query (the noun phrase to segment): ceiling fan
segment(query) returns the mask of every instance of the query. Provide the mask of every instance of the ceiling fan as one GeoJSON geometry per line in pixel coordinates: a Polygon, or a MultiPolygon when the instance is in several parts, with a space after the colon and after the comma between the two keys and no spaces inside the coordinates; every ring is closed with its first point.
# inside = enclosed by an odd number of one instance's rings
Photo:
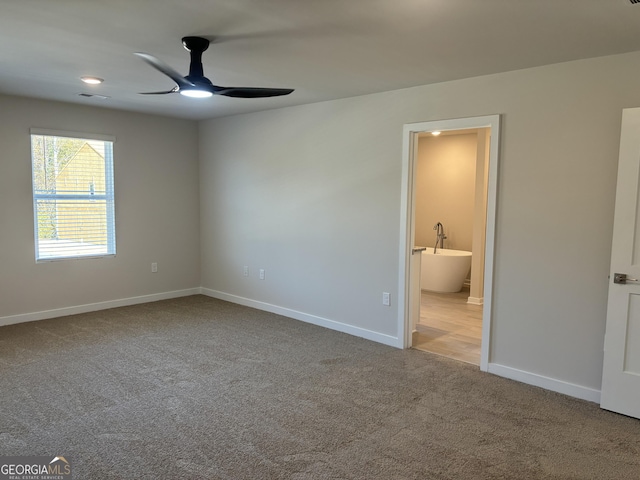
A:
{"type": "Polygon", "coordinates": [[[204,76],[202,61],[202,54],[209,47],[210,41],[201,37],[189,36],[181,38],[185,49],[190,52],[191,61],[188,75],[184,77],[178,72],[154,56],[145,53],[137,52],[135,54],[150,65],[173,80],[177,85],[169,91],[151,92],[143,92],[147,95],[156,95],[169,94],[178,92],[183,95],[191,97],[202,98],[217,95],[240,98],[261,98],[287,95],[293,93],[294,89],[242,87],[226,87],[214,85],[208,78],[204,76]]]}

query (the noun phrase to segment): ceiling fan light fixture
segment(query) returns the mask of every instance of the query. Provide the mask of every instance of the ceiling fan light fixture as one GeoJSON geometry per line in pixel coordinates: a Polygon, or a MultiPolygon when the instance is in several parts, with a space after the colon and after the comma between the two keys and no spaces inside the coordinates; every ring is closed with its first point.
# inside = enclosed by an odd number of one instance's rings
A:
{"type": "Polygon", "coordinates": [[[189,66],[189,74],[184,76],[154,56],[141,52],[133,53],[154,68],[174,81],[176,85],[172,90],[157,92],[145,92],[144,95],[163,95],[178,92],[183,95],[195,98],[205,98],[216,95],[239,98],[263,98],[287,95],[293,92],[293,89],[248,87],[224,87],[213,85],[209,79],[203,75],[202,55],[209,45],[211,40],[201,37],[183,37],[183,46],[189,51],[191,60],[189,66]]]}
{"type": "Polygon", "coordinates": [[[96,85],[100,84],[104,82],[104,79],[98,77],[88,76],[83,76],[79,78],[86,84],[96,85]]]}
{"type": "Polygon", "coordinates": [[[205,98],[213,96],[212,92],[206,90],[194,89],[181,89],[180,88],[179,93],[185,96],[193,98],[205,98]]]}

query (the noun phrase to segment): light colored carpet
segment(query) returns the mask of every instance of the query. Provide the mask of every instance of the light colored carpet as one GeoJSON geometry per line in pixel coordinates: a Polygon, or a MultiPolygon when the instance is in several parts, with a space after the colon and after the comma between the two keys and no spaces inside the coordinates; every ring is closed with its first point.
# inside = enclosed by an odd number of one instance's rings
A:
{"type": "Polygon", "coordinates": [[[635,479],[640,478],[640,421],[600,410],[597,405],[479,372],[476,367],[415,350],[403,351],[286,318],[202,296],[190,297],[0,328],[0,455],[63,455],[72,463],[75,479],[635,479]]]}

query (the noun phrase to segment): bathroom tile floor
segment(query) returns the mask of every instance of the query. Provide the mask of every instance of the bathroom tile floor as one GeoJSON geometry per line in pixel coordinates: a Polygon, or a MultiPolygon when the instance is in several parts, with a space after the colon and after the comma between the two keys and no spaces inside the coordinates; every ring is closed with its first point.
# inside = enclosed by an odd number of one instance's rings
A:
{"type": "Polygon", "coordinates": [[[479,366],[482,331],[482,306],[467,304],[469,290],[464,288],[460,293],[442,294],[422,291],[421,300],[420,320],[416,327],[413,339],[413,348],[442,355],[479,366]]]}

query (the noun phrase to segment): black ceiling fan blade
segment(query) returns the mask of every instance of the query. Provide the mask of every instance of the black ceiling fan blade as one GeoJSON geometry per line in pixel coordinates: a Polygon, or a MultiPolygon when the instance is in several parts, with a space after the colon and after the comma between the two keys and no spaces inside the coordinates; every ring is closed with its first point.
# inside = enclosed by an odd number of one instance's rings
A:
{"type": "Polygon", "coordinates": [[[140,94],[145,95],[158,95],[175,93],[179,91],[179,87],[177,86],[172,89],[167,91],[149,92],[140,92],[140,94]]]}
{"type": "Polygon", "coordinates": [[[134,54],[141,58],[147,63],[162,73],[166,75],[172,79],[178,86],[183,88],[194,87],[195,85],[191,82],[185,79],[181,74],[165,63],[157,58],[151,55],[145,53],[139,52],[135,52],[134,54]]]}
{"type": "Polygon", "coordinates": [[[294,91],[293,89],[271,88],[234,87],[217,87],[220,89],[212,93],[220,95],[237,98],[262,98],[280,96],[288,95],[294,91]]]}

